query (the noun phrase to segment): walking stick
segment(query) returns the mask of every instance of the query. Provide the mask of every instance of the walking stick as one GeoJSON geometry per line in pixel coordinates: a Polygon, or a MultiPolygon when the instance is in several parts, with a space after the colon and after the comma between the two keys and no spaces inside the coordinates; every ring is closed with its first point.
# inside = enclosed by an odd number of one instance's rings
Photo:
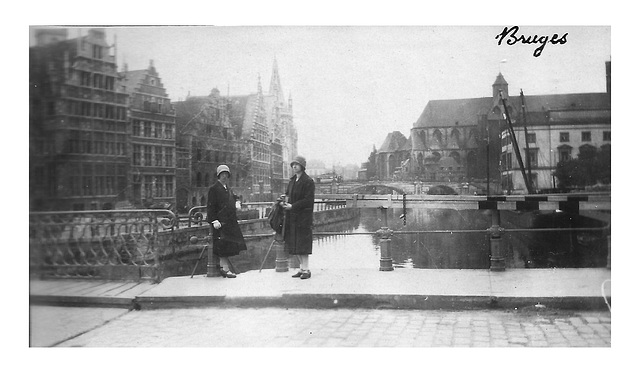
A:
{"type": "Polygon", "coordinates": [[[201,259],[202,259],[206,249],[207,249],[207,246],[205,245],[202,250],[200,255],[194,267],[190,278],[193,278],[194,275],[197,267],[201,259]]]}
{"type": "Polygon", "coordinates": [[[259,274],[263,268],[263,267],[270,252],[276,240],[274,239],[269,247],[267,252],[265,256],[259,269],[259,274]]]}

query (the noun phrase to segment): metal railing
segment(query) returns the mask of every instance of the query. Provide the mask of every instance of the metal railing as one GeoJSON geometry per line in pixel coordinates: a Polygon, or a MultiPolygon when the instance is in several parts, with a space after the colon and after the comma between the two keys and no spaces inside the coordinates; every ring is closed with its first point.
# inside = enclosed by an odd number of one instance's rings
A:
{"type": "MultiPolygon", "coordinates": [[[[94,278],[127,277],[156,280],[163,252],[175,251],[188,245],[196,231],[200,232],[206,225],[206,206],[196,206],[191,209],[186,217],[178,218],[173,212],[166,210],[114,210],[92,211],[30,212],[30,269],[35,273],[48,277],[81,278],[94,278]]],[[[523,208],[537,210],[563,208],[610,211],[610,197],[602,196],[591,197],[578,196],[576,200],[561,196],[535,197],[533,202],[524,196],[492,199],[479,196],[428,196],[376,195],[317,195],[313,211],[322,211],[347,208],[378,208],[382,214],[380,229],[374,232],[353,232],[313,231],[314,236],[347,235],[376,235],[380,240],[380,270],[385,271],[393,270],[391,238],[395,235],[418,234],[437,234],[484,233],[488,235],[491,245],[491,270],[504,270],[504,254],[501,247],[501,237],[504,233],[521,232],[598,231],[610,236],[610,223],[603,227],[586,228],[505,228],[500,226],[500,210],[516,210],[523,208]],[[388,210],[392,208],[456,209],[461,210],[480,209],[491,210],[491,225],[485,229],[448,229],[407,231],[390,229],[387,220],[388,210]]],[[[251,202],[242,206],[259,210],[258,219],[266,219],[273,202],[251,202]]],[[[274,237],[274,232],[253,231],[249,236],[256,239],[274,237]]]]}
{"type": "MultiPolygon", "coordinates": [[[[206,206],[196,206],[189,209],[187,216],[179,220],[186,223],[187,227],[200,226],[206,221],[206,206]]],[[[324,211],[344,208],[348,207],[346,199],[332,199],[328,199],[318,200],[314,201],[314,211],[324,211]]],[[[241,204],[243,210],[256,210],[258,213],[256,219],[266,219],[274,203],[272,202],[249,202],[241,204]]]]}
{"type": "Polygon", "coordinates": [[[119,272],[121,277],[157,280],[157,269],[159,265],[159,251],[161,247],[158,241],[158,232],[174,230],[178,222],[175,214],[168,210],[97,210],[95,211],[76,211],[32,212],[29,216],[29,236],[30,270],[44,277],[77,278],[108,278],[114,272],[119,272]]]}

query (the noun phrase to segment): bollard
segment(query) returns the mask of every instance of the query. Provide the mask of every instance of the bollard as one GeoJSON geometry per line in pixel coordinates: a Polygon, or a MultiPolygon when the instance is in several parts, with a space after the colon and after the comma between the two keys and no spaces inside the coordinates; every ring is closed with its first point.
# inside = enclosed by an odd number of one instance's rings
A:
{"type": "Polygon", "coordinates": [[[284,248],[284,242],[282,236],[278,234],[276,234],[274,245],[276,249],[275,272],[287,272],[289,269],[289,262],[288,255],[284,248]]]}
{"type": "Polygon", "coordinates": [[[219,257],[214,254],[213,251],[214,241],[215,239],[213,233],[213,226],[210,227],[210,232],[209,236],[210,240],[210,244],[208,247],[207,275],[207,277],[220,277],[221,275],[219,269],[220,268],[219,257]]]}
{"type": "Polygon", "coordinates": [[[379,271],[393,271],[392,259],[391,250],[391,237],[393,233],[388,227],[387,214],[387,207],[381,207],[382,217],[382,225],[381,229],[376,232],[380,240],[380,264],[379,271]]]}
{"type": "Polygon", "coordinates": [[[505,271],[505,258],[502,252],[502,240],[501,233],[503,229],[500,226],[500,214],[499,210],[492,210],[492,225],[489,229],[490,235],[490,247],[491,251],[490,268],[491,271],[505,271]]]}

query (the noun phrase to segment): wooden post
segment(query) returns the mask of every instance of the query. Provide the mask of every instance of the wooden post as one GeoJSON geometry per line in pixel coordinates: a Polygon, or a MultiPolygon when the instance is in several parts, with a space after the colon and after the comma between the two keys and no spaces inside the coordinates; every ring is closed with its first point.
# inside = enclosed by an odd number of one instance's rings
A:
{"type": "Polygon", "coordinates": [[[382,217],[382,225],[381,229],[377,231],[377,234],[380,238],[380,264],[379,271],[393,271],[392,259],[391,250],[392,249],[391,242],[392,231],[388,227],[387,210],[389,209],[386,207],[381,207],[382,217]]]}
{"type": "Polygon", "coordinates": [[[491,250],[490,269],[492,271],[505,271],[505,260],[504,255],[502,251],[502,240],[501,233],[502,229],[500,226],[500,214],[499,210],[492,210],[492,225],[489,230],[490,232],[490,246],[491,250]]]}
{"type": "Polygon", "coordinates": [[[287,254],[284,248],[284,244],[283,237],[279,234],[276,233],[275,241],[274,244],[276,248],[276,253],[275,268],[276,272],[287,272],[289,269],[289,259],[287,254]]]}
{"type": "Polygon", "coordinates": [[[219,257],[213,253],[213,249],[215,242],[217,238],[214,234],[214,229],[213,225],[210,225],[210,244],[208,247],[207,275],[207,277],[220,277],[221,275],[219,270],[220,266],[219,257]]]}

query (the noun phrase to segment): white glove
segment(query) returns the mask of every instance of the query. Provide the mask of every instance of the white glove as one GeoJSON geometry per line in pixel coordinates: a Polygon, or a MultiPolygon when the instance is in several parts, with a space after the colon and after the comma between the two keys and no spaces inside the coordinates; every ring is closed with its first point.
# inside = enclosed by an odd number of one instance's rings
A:
{"type": "Polygon", "coordinates": [[[241,207],[241,203],[240,201],[236,201],[235,204],[235,206],[237,210],[241,210],[242,206],[241,207]]]}
{"type": "Polygon", "coordinates": [[[213,227],[216,229],[220,229],[222,225],[221,224],[218,220],[216,220],[212,222],[213,227]]]}

